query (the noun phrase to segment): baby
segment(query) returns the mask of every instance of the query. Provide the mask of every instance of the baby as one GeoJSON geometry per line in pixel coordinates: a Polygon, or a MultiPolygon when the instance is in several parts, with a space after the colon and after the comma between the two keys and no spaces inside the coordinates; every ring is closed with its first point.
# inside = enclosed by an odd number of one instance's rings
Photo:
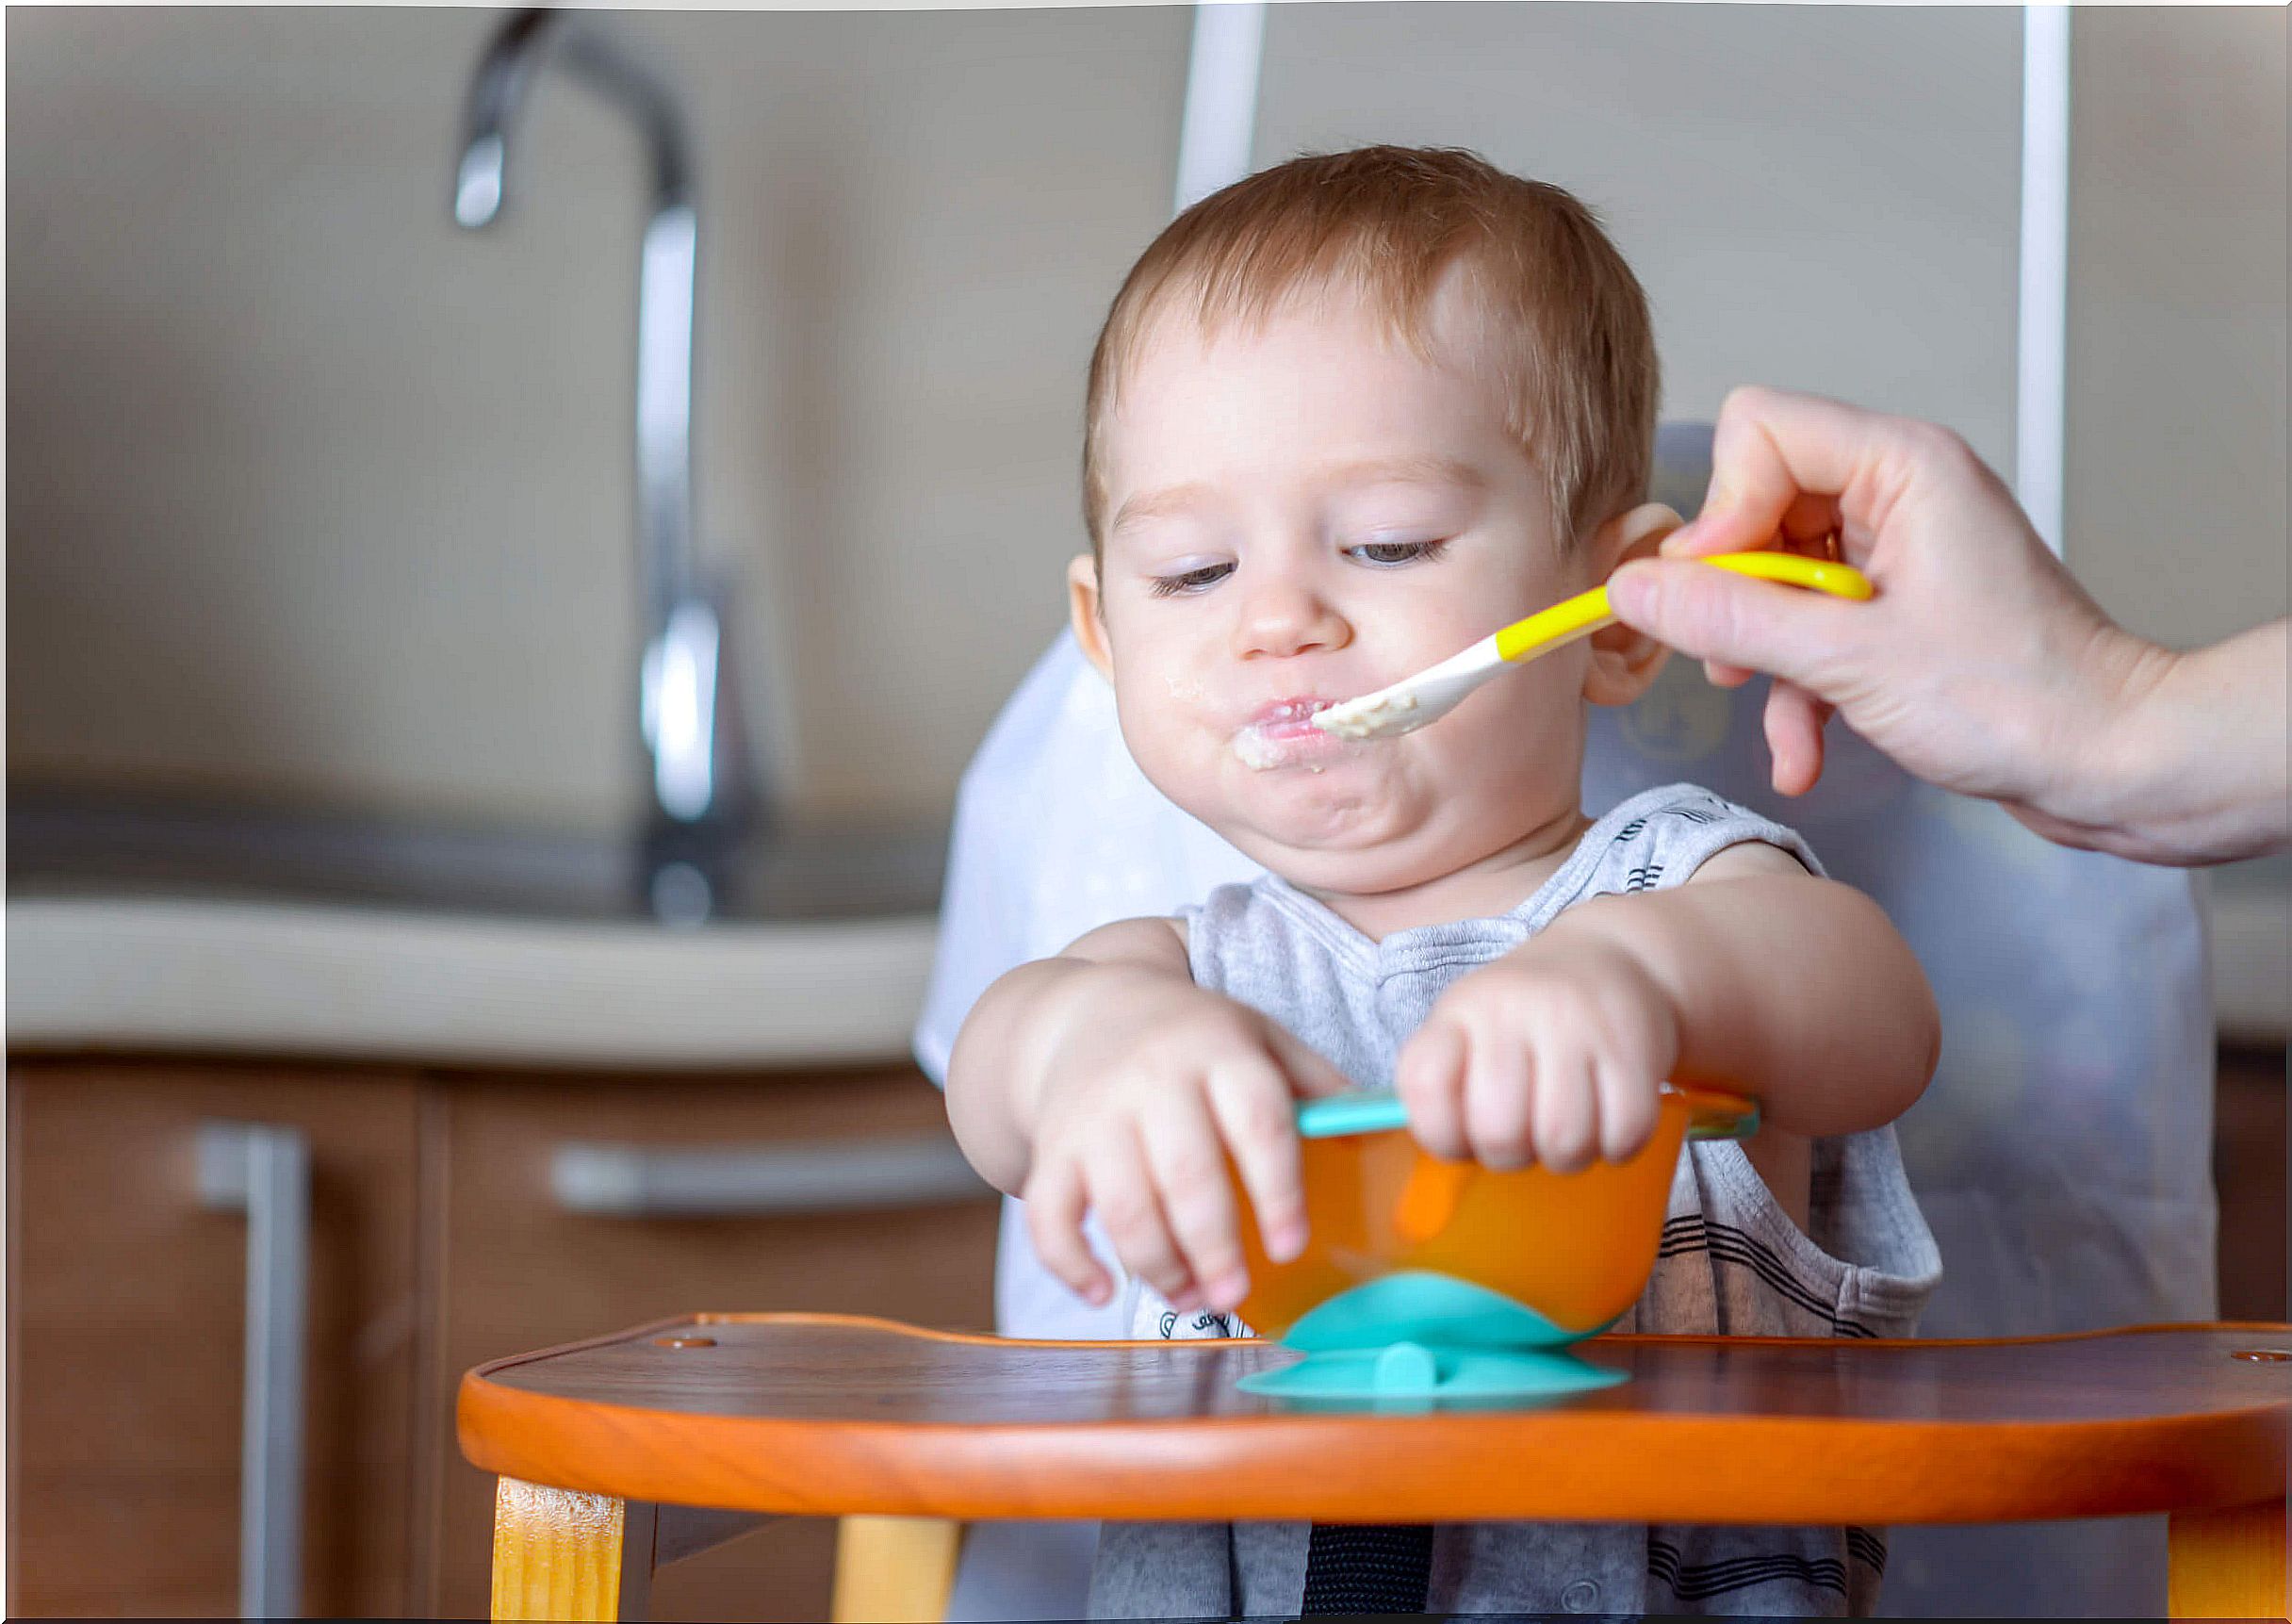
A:
{"type": "MultiPolygon", "coordinates": [[[[1580,807],[1586,704],[1627,705],[1650,685],[1664,650],[1619,626],[1498,678],[1440,723],[1391,742],[1341,742],[1310,726],[1315,712],[1412,673],[1651,552],[1677,518],[1640,500],[1648,478],[1659,375],[1644,292],[1589,213],[1563,190],[1506,175],[1466,153],[1379,148],[1300,159],[1241,181],[1187,210],[1144,253],[1114,302],[1089,371],[1083,481],[1092,551],[1068,570],[1076,638],[1113,686],[1125,744],[1154,786],[1269,871],[1180,915],[1114,923],[996,981],[964,1023],[946,1078],[954,1130],[985,1177],[1023,1198],[1033,1241],[1049,1268],[1095,1304],[1116,1289],[1081,1230],[1094,1210],[1127,1275],[1134,1337],[1246,1336],[1233,1313],[1248,1288],[1226,1164],[1235,1166],[1273,1258],[1295,1256],[1306,1239],[1294,1109],[1301,1097],[1394,1085],[1417,1140],[1437,1157],[1572,1171],[1645,1144],[1665,1078],[1757,1095],[1764,1124],[1749,1141],[1691,1144],[1677,1164],[1659,1262],[1621,1331],[1860,1337],[1907,1335],[1940,1271],[1888,1125],[1920,1096],[1937,1058],[1938,1017],[1918,964],[1874,903],[1828,879],[1793,832],[1690,785],[1653,790],[1592,819],[1580,807]]],[[[1091,1582],[1094,1616],[1297,1616],[1301,1611],[1837,1613],[1872,1607],[1885,1549],[1872,1532],[1498,1524],[1427,1528],[1108,1524],[1091,1582]]]]}

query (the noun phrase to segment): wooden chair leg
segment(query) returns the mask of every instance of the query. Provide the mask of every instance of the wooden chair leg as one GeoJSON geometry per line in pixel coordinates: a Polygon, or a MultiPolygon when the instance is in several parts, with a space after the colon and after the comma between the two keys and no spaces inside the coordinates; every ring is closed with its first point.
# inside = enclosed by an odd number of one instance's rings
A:
{"type": "Polygon", "coordinates": [[[2217,1511],[2176,1513],[2169,1517],[2169,1614],[2173,1618],[2283,1618],[2292,1616],[2292,1591],[2287,1588],[2286,1502],[2280,1501],[2217,1511]]]}
{"type": "Polygon", "coordinates": [[[536,1485],[503,1476],[498,1480],[493,1561],[491,1616],[496,1621],[550,1620],[598,1624],[642,1618],[649,1591],[653,1562],[654,1507],[608,1497],[536,1485]]]}
{"type": "Polygon", "coordinates": [[[928,1518],[853,1516],[840,1519],[830,1615],[832,1624],[941,1624],[953,1586],[962,1525],[955,1521],[928,1518]]]}

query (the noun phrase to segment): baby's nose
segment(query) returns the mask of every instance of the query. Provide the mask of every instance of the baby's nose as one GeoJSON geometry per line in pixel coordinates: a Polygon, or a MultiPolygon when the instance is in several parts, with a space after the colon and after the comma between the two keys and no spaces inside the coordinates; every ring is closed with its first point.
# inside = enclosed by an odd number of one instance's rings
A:
{"type": "Polygon", "coordinates": [[[1334,604],[1305,582],[1276,579],[1259,582],[1246,599],[1239,627],[1239,651],[1245,658],[1253,655],[1289,656],[1310,650],[1341,648],[1351,638],[1350,625],[1334,604]]]}

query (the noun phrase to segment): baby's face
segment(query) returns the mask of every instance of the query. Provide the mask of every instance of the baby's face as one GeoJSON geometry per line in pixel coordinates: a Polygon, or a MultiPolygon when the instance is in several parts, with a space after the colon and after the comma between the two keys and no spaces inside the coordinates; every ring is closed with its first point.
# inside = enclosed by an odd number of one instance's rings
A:
{"type": "Polygon", "coordinates": [[[1566,648],[1488,683],[1442,722],[1392,741],[1343,743],[1306,724],[1311,713],[1416,673],[1514,620],[1593,583],[1590,562],[1554,533],[1546,482],[1509,430],[1497,386],[1455,364],[1470,328],[1465,304],[1449,288],[1434,303],[1435,363],[1415,356],[1361,302],[1343,294],[1206,342],[1185,313],[1157,319],[1124,382],[1105,439],[1106,499],[1101,582],[1083,558],[1073,574],[1079,634],[1114,681],[1123,737],[1160,791],[1258,861],[1306,887],[1367,894],[1426,882],[1502,849],[1579,807],[1586,647],[1566,648]],[[1103,613],[1104,643],[1094,647],[1091,612],[1103,613]]]}

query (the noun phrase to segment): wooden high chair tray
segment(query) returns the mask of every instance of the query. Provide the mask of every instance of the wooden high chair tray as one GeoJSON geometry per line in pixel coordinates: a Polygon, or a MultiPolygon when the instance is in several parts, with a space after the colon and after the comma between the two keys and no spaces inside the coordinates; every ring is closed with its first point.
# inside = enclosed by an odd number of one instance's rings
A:
{"type": "Polygon", "coordinates": [[[1956,1522],[2126,1515],[2281,1501],[2292,1433],[2292,1359],[2241,1356],[2292,1352],[2292,1327],[2171,1326],[1986,1342],[1607,1337],[1580,1346],[1586,1359],[1630,1371],[1629,1383],[1530,1408],[1397,1414],[1302,1413],[1236,1389],[1237,1376],[1296,1356],[1266,1341],[1058,1342],[955,1336],[852,1316],[699,1315],[482,1366],[464,1377],[457,1404],[461,1448],[471,1463],[506,1477],[634,1501],[796,1515],[889,1514],[940,1517],[1129,1517],[1438,1521],[1537,1518],[1678,1522],[1956,1522]]]}

